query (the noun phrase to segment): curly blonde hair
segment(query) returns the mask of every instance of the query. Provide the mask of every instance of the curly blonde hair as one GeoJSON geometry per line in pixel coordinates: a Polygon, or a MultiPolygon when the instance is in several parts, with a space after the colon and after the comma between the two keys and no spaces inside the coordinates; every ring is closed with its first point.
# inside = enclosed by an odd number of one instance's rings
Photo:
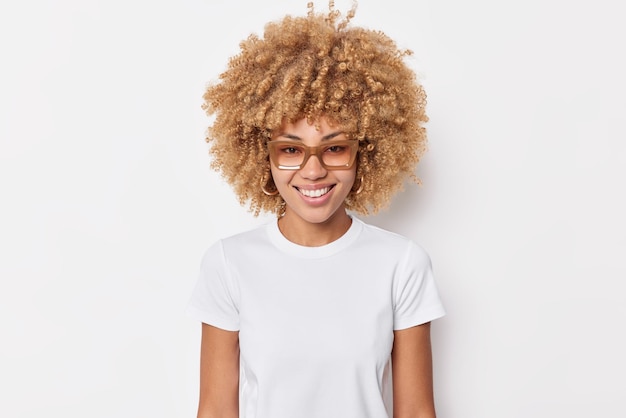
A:
{"type": "Polygon", "coordinates": [[[253,34],[240,43],[240,52],[229,59],[227,68],[215,83],[210,83],[205,91],[203,108],[209,116],[215,116],[212,126],[208,127],[206,140],[210,145],[211,164],[234,189],[242,205],[248,204],[255,217],[262,211],[283,213],[285,204],[280,195],[269,196],[262,191],[261,186],[272,182],[267,147],[272,134],[285,121],[292,123],[305,117],[312,122],[323,116],[333,125],[340,126],[349,138],[359,140],[356,182],[363,181],[360,193],[351,192],[346,199],[346,208],[365,215],[375,213],[388,205],[393,195],[402,188],[405,178],[416,179],[413,171],[426,149],[426,95],[414,72],[403,61],[412,51],[399,49],[394,41],[382,32],[349,25],[356,12],[356,1],[343,20],[330,0],[328,14],[315,13],[313,3],[308,3],[308,14],[302,17],[286,16],[281,20],[265,24],[263,39],[253,34]]]}

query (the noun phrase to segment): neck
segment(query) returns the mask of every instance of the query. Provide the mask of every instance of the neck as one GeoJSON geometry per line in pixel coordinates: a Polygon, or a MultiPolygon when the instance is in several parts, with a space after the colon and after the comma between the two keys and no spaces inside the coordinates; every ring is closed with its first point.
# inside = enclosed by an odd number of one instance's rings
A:
{"type": "Polygon", "coordinates": [[[287,211],[278,221],[279,228],[284,237],[295,244],[312,247],[322,246],[330,243],[338,239],[345,234],[352,224],[352,220],[344,209],[339,209],[333,216],[324,222],[314,223],[303,220],[296,215],[287,211]]]}

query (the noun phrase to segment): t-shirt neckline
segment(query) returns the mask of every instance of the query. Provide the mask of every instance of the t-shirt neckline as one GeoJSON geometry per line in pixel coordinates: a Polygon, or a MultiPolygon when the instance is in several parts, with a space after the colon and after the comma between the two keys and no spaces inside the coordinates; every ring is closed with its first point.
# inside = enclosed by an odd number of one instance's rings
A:
{"type": "Polygon", "coordinates": [[[321,258],[335,255],[351,245],[356,239],[360,233],[363,227],[362,221],[351,215],[352,222],[348,230],[340,237],[336,240],[322,246],[312,247],[299,245],[290,241],[283,235],[278,226],[278,220],[271,222],[267,225],[267,230],[269,238],[273,245],[281,251],[290,255],[305,258],[321,258]]]}

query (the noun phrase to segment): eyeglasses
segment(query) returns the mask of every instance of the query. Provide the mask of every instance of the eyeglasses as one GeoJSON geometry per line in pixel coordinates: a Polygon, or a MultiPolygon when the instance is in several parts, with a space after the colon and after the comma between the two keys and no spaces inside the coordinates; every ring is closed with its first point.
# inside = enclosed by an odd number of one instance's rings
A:
{"type": "Polygon", "coordinates": [[[317,157],[322,167],[328,170],[341,170],[350,169],[354,163],[359,145],[358,140],[352,140],[330,141],[314,147],[309,147],[303,144],[293,141],[276,140],[268,142],[269,155],[272,162],[277,168],[284,170],[298,170],[305,166],[309,158],[313,155],[317,157]]]}

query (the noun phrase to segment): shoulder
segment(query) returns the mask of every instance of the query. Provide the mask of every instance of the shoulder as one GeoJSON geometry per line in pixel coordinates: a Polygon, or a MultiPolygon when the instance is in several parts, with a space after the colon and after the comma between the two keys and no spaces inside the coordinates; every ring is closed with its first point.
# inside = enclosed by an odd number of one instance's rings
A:
{"type": "Polygon", "coordinates": [[[423,262],[431,263],[427,251],[419,244],[413,240],[401,234],[384,229],[380,227],[369,224],[359,219],[354,218],[356,222],[362,223],[362,241],[367,245],[375,246],[379,252],[401,256],[409,258],[413,260],[420,260],[423,262]]]}
{"type": "Polygon", "coordinates": [[[267,223],[255,227],[246,231],[240,232],[221,239],[222,244],[225,248],[246,246],[253,245],[261,241],[266,243],[268,235],[267,231],[271,223],[267,223]]]}
{"type": "Polygon", "coordinates": [[[204,252],[203,260],[228,257],[242,252],[257,250],[264,247],[269,243],[267,230],[270,224],[263,224],[252,229],[234,234],[214,241],[204,252]]]}

